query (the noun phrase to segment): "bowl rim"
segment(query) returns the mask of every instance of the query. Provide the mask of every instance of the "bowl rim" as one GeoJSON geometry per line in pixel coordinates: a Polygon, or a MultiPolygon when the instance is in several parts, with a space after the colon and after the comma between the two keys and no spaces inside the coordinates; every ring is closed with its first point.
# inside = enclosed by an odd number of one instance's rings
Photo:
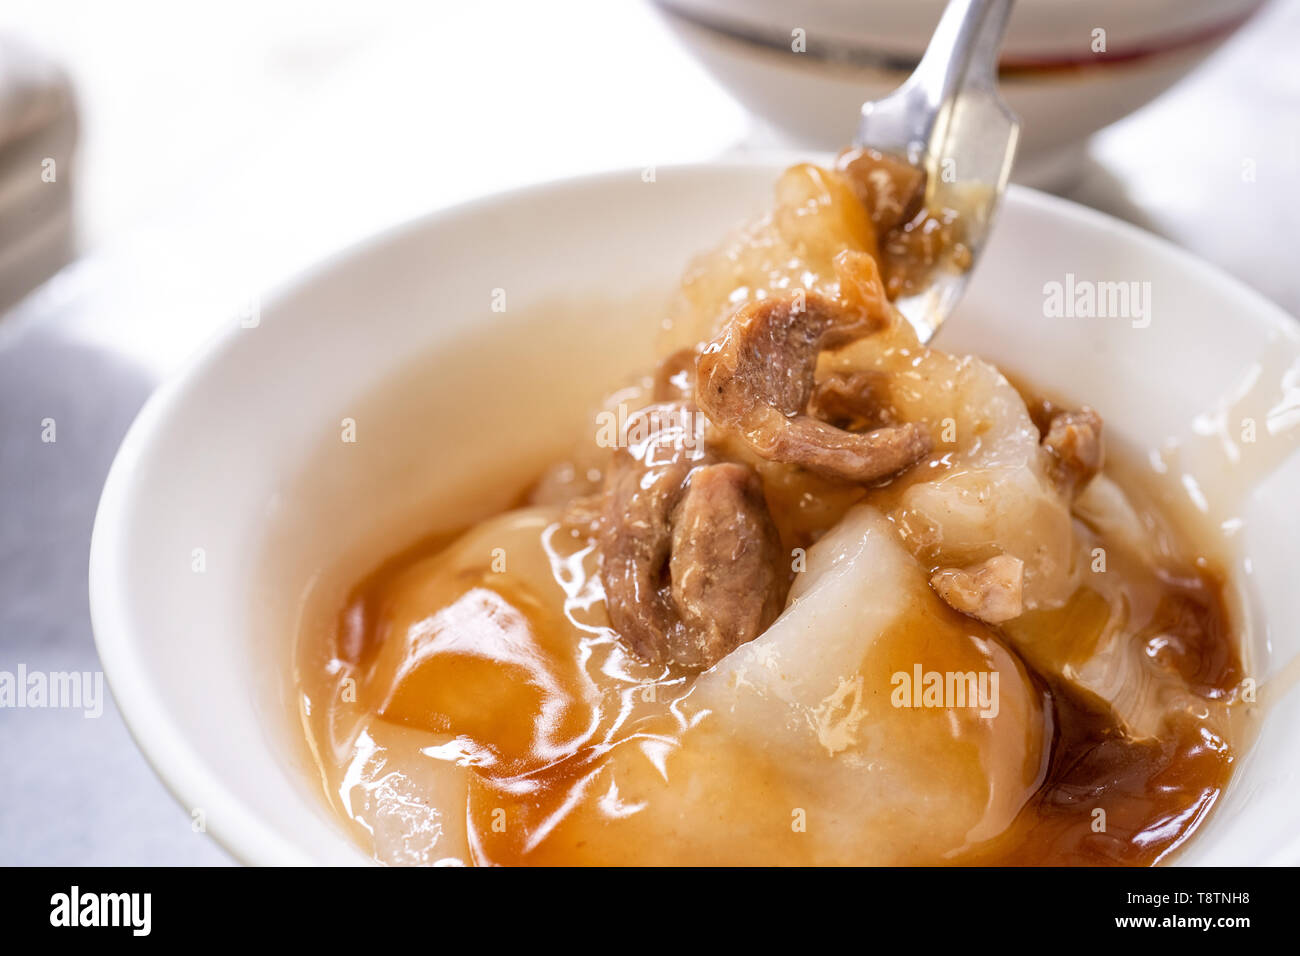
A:
{"type": "MultiPolygon", "coordinates": [[[[239,339],[240,326],[232,320],[224,325],[167,376],[138,412],[116,453],[100,495],[90,539],[88,584],[92,630],[103,672],[130,735],[160,780],[184,808],[206,808],[205,831],[240,863],[259,865],[302,866],[321,862],[270,827],[257,810],[230,789],[200,751],[173,723],[167,706],[148,678],[135,634],[119,552],[131,532],[130,511],[134,477],[141,463],[157,450],[159,431],[176,413],[181,402],[213,368],[224,361],[239,339]]],[[[1005,201],[1072,227],[1103,229],[1209,284],[1242,303],[1249,319],[1300,344],[1300,322],[1255,289],[1169,241],[1109,215],[1064,199],[1014,184],[1009,187],[1005,201]]],[[[263,321],[274,321],[278,305],[351,260],[449,221],[553,192],[611,185],[617,181],[640,182],[640,169],[619,169],[547,180],[432,209],[348,244],[274,285],[264,297],[263,321]]],[[[775,179],[790,157],[766,155],[747,158],[659,166],[661,178],[712,176],[766,170],[775,179]]],[[[1279,847],[1263,865],[1293,858],[1300,852],[1300,837],[1279,847]]]]}

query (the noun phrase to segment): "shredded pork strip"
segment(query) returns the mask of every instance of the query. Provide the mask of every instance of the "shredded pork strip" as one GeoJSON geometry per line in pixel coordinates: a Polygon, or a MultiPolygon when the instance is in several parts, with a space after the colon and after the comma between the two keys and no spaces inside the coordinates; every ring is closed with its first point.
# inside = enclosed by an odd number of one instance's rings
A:
{"type": "Polygon", "coordinates": [[[789,579],[782,571],[780,539],[765,502],[759,476],[746,464],[713,461],[705,454],[658,455],[652,441],[639,448],[618,450],[606,478],[598,540],[607,606],[611,623],[634,654],[645,660],[697,669],[710,667],[730,651],[760,635],[781,611],[789,579]]]}
{"type": "Polygon", "coordinates": [[[737,433],[761,458],[800,465],[825,476],[858,483],[872,482],[900,472],[923,458],[932,448],[929,433],[917,423],[881,426],[863,433],[846,431],[806,413],[814,392],[816,360],[822,352],[843,347],[879,330],[890,320],[875,261],[865,254],[844,252],[835,261],[843,292],[839,300],[814,292],[802,292],[764,299],[739,309],[723,332],[706,347],[697,364],[696,403],[717,427],[737,433]]]}

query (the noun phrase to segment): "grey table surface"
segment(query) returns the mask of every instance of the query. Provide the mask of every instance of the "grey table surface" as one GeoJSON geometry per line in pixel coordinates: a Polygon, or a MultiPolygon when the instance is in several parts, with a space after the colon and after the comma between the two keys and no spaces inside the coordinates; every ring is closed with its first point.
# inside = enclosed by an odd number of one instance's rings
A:
{"type": "MultiPolygon", "coordinates": [[[[230,287],[214,292],[215,263],[231,263],[232,236],[248,237],[231,224],[222,190],[247,190],[241,180],[196,183],[167,213],[107,241],[46,284],[0,320],[0,671],[99,672],[87,607],[87,557],[90,529],[103,480],[123,433],[159,379],[211,332],[230,287]],[[57,441],[42,441],[42,422],[55,420],[57,441]]],[[[1300,314],[1300,265],[1295,238],[1300,217],[1300,3],[1276,3],[1175,90],[1081,146],[1080,173],[1062,193],[1161,234],[1258,289],[1293,314],[1300,314]]],[[[196,832],[136,748],[110,698],[97,718],[75,710],[0,708],[0,864],[227,864],[232,860],[208,838],[196,832]]],[[[383,224],[371,216],[347,214],[349,194],[324,218],[315,194],[287,187],[265,201],[265,217],[297,217],[298,231],[274,235],[256,250],[258,287],[383,224]]],[[[735,104],[726,104],[726,142],[695,136],[687,147],[679,113],[693,102],[721,102],[702,74],[692,73],[675,93],[677,118],[667,114],[633,152],[600,158],[610,166],[761,150],[763,134],[735,124],[735,104]]],[[[582,143],[539,145],[537,160],[495,183],[471,177],[476,158],[499,148],[488,132],[481,141],[461,145],[462,183],[471,192],[591,166],[582,143]]],[[[301,129],[288,146],[271,144],[249,161],[251,169],[289,157],[311,140],[301,129]]],[[[400,183],[394,187],[391,219],[424,211],[432,201],[422,193],[403,210],[400,183]]],[[[654,34],[652,56],[680,56],[666,34],[654,34]]],[[[435,196],[434,203],[461,198],[464,192],[435,196]]]]}

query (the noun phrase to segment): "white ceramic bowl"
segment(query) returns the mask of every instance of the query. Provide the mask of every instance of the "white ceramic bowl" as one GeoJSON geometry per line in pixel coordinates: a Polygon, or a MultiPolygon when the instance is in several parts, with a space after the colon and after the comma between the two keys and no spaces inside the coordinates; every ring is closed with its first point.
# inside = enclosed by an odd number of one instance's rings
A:
{"type": "MultiPolygon", "coordinates": [[[[1153,100],[1203,61],[1261,5],[1261,0],[1018,0],[1003,45],[1001,93],[1022,122],[1014,179],[1037,186],[1063,183],[1083,155],[1077,145],[1088,136],[1153,100]],[[1106,53],[1093,52],[1093,30],[1105,29],[1106,53]]],[[[835,150],[850,139],[862,101],[884,97],[905,79],[927,44],[947,0],[656,0],[680,40],[733,95],[778,132],[789,146],[835,150]],[[807,50],[798,54],[791,51],[793,29],[803,29],[807,50]]]]}
{"type": "MultiPolygon", "coordinates": [[[[598,381],[644,360],[626,344],[649,342],[647,320],[690,256],[769,203],[776,166],[709,165],[660,169],[652,184],[635,171],[530,188],[440,212],[344,253],[293,285],[265,308],[257,328],[232,326],[150,400],[126,438],[105,485],[91,545],[90,590],[96,641],[116,699],[142,750],[174,793],[238,859],[256,863],[347,863],[365,860],[321,797],[292,711],[290,643],[303,614],[340,562],[417,538],[431,503],[448,503],[496,464],[526,470],[567,439],[574,415],[592,395],[581,370],[595,367],[598,381]],[[634,292],[645,307],[587,309],[601,321],[553,324],[557,304],[625,302],[634,292]],[[357,418],[358,444],[338,441],[345,417],[357,418]],[[563,339],[545,364],[535,360],[547,336],[563,339]],[[506,313],[490,309],[495,289],[508,292],[506,313]]],[[[1012,372],[1099,407],[1113,441],[1155,447],[1236,386],[1255,362],[1293,364],[1300,355],[1295,322],[1256,294],[1167,244],[1100,214],[1029,191],[1013,189],[969,293],[937,344],[980,352],[1012,372]],[[1124,320],[1044,319],[1043,284],[1066,276],[1152,282],[1152,322],[1143,330],[1124,320]]],[[[1229,542],[1257,675],[1275,675],[1300,652],[1300,591],[1294,585],[1300,455],[1292,454],[1271,478],[1254,484],[1238,508],[1245,525],[1229,542]]],[[[1182,859],[1186,862],[1300,862],[1300,804],[1293,799],[1300,760],[1300,693],[1278,700],[1224,800],[1182,859]]]]}

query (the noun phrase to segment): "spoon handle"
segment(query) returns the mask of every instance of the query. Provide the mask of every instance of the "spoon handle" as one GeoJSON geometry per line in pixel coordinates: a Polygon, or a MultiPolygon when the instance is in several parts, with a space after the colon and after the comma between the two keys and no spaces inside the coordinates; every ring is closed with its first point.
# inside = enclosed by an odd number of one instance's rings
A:
{"type": "Polygon", "coordinates": [[[953,103],[966,88],[996,92],[998,53],[1014,0],[950,0],[920,62],[906,82],[886,100],[864,103],[855,143],[918,160],[935,138],[936,127],[942,127],[953,103]]]}
{"type": "Polygon", "coordinates": [[[855,144],[905,159],[925,172],[926,208],[956,211],[961,218],[965,264],[934,269],[927,286],[915,294],[898,298],[894,304],[912,325],[922,343],[929,340],[954,309],[985,244],[1013,164],[1020,122],[1000,97],[997,85],[998,53],[1014,0],[950,0],[925,52],[911,76],[885,99],[863,103],[855,144]]]}

